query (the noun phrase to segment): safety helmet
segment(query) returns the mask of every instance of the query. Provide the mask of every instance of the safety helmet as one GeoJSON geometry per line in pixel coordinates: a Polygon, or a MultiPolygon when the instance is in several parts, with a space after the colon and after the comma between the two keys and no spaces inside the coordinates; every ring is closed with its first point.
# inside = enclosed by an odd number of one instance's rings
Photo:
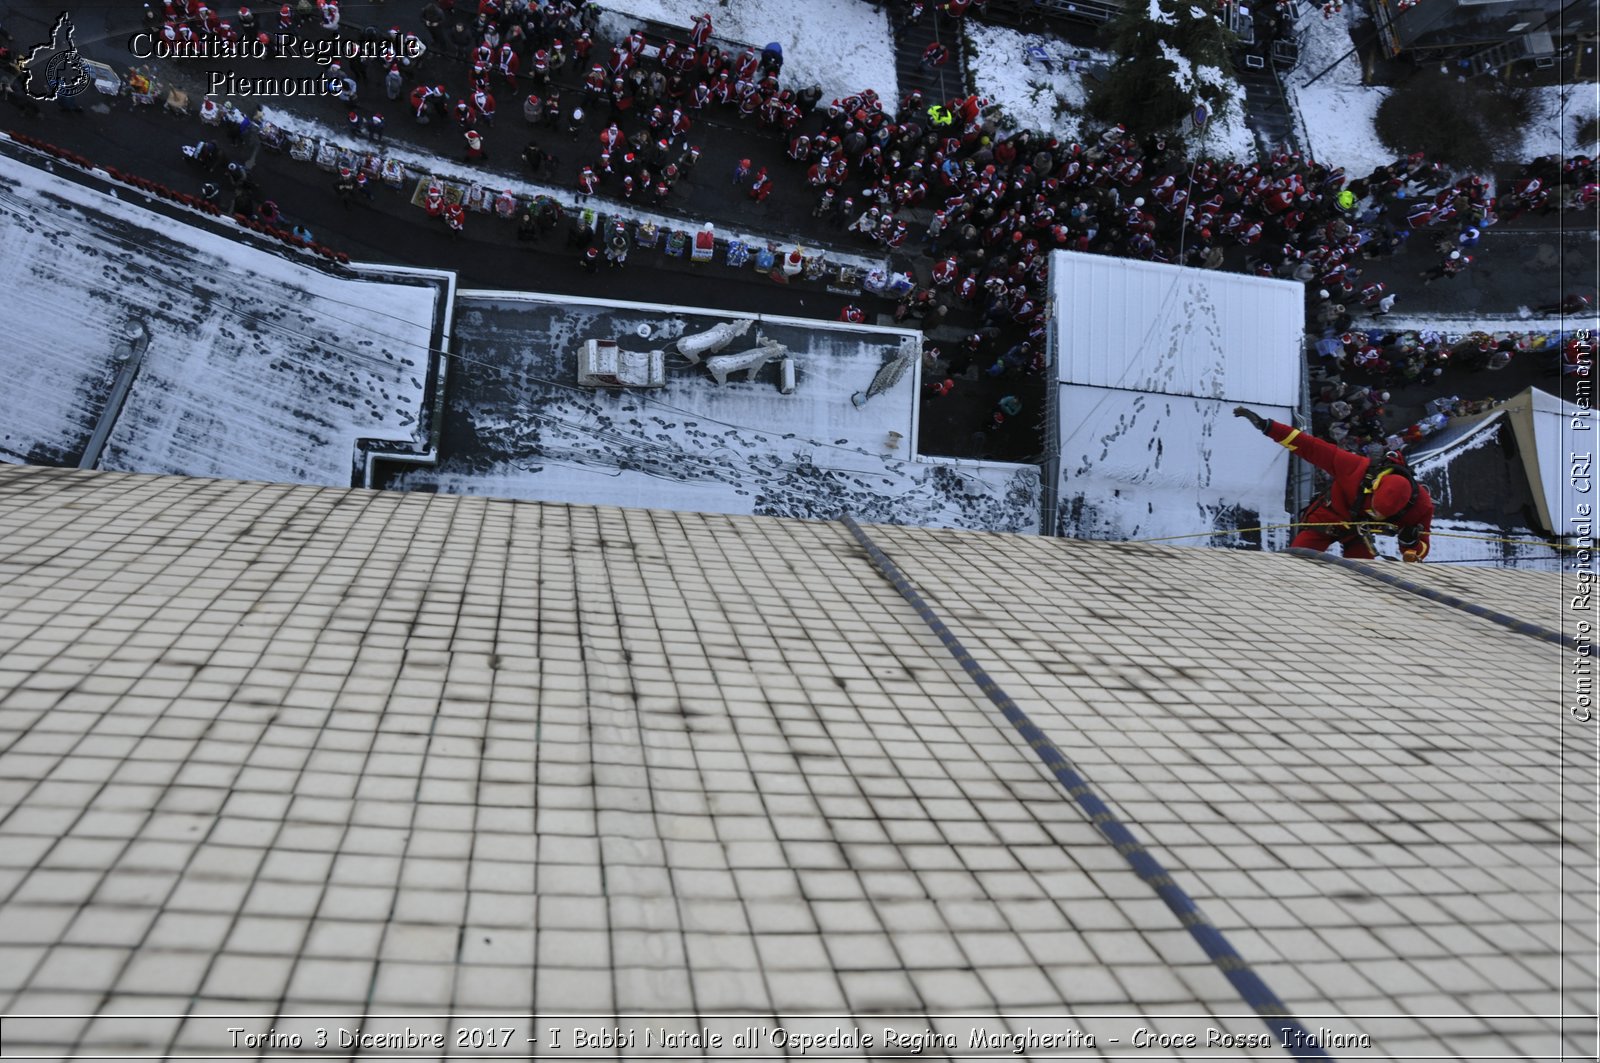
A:
{"type": "Polygon", "coordinates": [[[1410,503],[1413,486],[1406,478],[1389,471],[1379,473],[1368,500],[1367,514],[1379,519],[1383,519],[1394,516],[1406,508],[1410,503]]]}

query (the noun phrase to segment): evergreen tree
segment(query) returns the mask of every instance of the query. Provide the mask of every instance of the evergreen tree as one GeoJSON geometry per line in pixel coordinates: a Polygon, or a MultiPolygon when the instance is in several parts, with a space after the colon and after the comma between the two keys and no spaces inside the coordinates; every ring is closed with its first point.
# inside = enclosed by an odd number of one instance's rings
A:
{"type": "Polygon", "coordinates": [[[1108,124],[1121,123],[1137,134],[1177,132],[1199,103],[1215,118],[1230,104],[1232,73],[1230,48],[1234,38],[1219,14],[1195,0],[1147,0],[1129,4],[1109,27],[1112,46],[1118,58],[1108,75],[1092,92],[1085,109],[1090,116],[1108,124]]]}
{"type": "Polygon", "coordinates": [[[1527,123],[1533,119],[1533,98],[1525,91],[1506,87],[1496,78],[1461,79],[1425,68],[1394,89],[1377,110],[1373,127],[1381,142],[1399,155],[1422,150],[1430,159],[1461,170],[1489,168],[1496,160],[1513,158],[1527,123]]]}

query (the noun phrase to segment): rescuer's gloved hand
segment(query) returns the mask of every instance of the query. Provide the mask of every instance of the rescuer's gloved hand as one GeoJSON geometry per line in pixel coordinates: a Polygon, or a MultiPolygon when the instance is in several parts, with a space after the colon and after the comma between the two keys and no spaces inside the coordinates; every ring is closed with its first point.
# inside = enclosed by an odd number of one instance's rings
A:
{"type": "Polygon", "coordinates": [[[1265,418],[1244,406],[1234,407],[1233,415],[1247,419],[1259,430],[1265,433],[1268,429],[1270,422],[1265,418]]]}
{"type": "Polygon", "coordinates": [[[1421,528],[1418,524],[1399,528],[1397,536],[1403,562],[1414,563],[1422,561],[1428,552],[1427,544],[1422,541],[1421,528]]]}

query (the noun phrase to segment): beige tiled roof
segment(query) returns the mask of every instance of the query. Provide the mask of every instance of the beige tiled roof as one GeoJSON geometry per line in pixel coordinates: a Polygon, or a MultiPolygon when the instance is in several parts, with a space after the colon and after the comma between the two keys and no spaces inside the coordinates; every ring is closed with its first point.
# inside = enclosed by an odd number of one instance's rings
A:
{"type": "MultiPolygon", "coordinates": [[[[1007,1055],[1007,1045],[972,1048],[971,1034],[1083,1032],[1096,1043],[1033,1052],[1082,1059],[1131,1053],[1134,1032],[1265,1034],[1238,992],[840,525],[0,466],[0,981],[8,1054],[236,1054],[228,1028],[296,1034],[513,1028],[508,1055],[548,1051],[544,1026],[645,1028],[743,1030],[824,1031],[884,1033],[948,1032],[960,1045],[931,1055],[1007,1055]],[[573,1011],[634,1016],[548,1020],[573,1011]]],[[[1335,1057],[1592,1057],[1596,982],[1594,732],[1567,717],[1568,656],[1558,648],[1313,561],[1270,555],[879,527],[868,529],[987,672],[1018,702],[1301,1022],[1346,1038],[1335,1057]]],[[[1423,575],[1501,609],[1538,607],[1559,577],[1425,569],[1423,575]]]]}
{"type": "MultiPolygon", "coordinates": [[[[1564,573],[1519,571],[1513,568],[1462,567],[1439,564],[1400,566],[1371,561],[1371,566],[1383,573],[1402,577],[1442,594],[1463,599],[1539,626],[1559,631],[1565,626],[1570,629],[1578,614],[1573,611],[1571,599],[1578,590],[1575,574],[1570,567],[1564,573]]],[[[1568,565],[1577,564],[1578,553],[1567,551],[1568,565]]]]}

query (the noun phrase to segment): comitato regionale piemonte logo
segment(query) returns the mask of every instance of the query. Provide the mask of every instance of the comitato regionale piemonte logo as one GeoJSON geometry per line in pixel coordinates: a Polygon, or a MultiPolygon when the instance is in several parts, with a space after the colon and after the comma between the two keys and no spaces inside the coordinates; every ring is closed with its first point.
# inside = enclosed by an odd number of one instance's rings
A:
{"type": "Polygon", "coordinates": [[[75,28],[69,13],[62,12],[52,26],[50,41],[33,46],[27,59],[20,64],[24,78],[24,89],[28,96],[40,101],[51,101],[78,95],[87,89],[91,81],[75,42],[75,28]]]}

